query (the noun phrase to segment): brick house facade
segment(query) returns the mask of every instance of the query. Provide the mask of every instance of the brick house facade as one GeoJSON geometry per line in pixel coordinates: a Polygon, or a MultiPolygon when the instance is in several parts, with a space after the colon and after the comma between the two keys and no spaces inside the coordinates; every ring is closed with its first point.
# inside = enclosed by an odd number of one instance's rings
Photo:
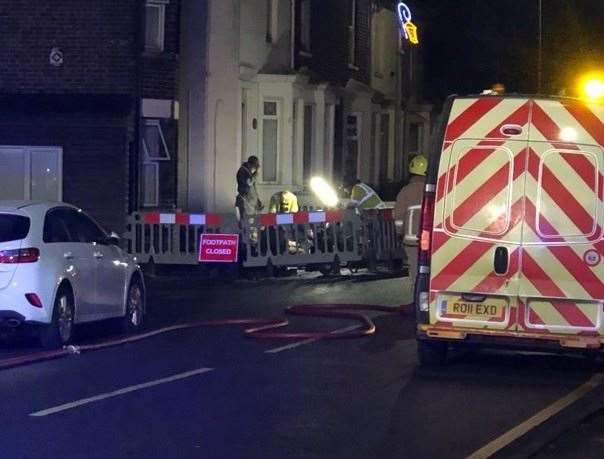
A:
{"type": "Polygon", "coordinates": [[[0,50],[0,152],[0,177],[4,183],[0,194],[2,198],[61,199],[86,209],[106,227],[116,231],[122,231],[130,204],[129,180],[131,152],[135,151],[135,126],[133,122],[136,105],[137,81],[137,32],[140,26],[140,3],[136,0],[88,0],[85,9],[78,0],[43,2],[32,0],[0,0],[0,26],[4,43],[0,50]]]}
{"type": "Polygon", "coordinates": [[[145,28],[145,42],[142,56],[141,121],[141,154],[139,158],[140,179],[138,183],[138,208],[157,208],[168,209],[176,207],[177,193],[178,142],[178,93],[180,38],[180,0],[144,0],[145,15],[143,20],[145,28]],[[148,149],[159,137],[161,144],[159,148],[163,150],[161,159],[156,160],[149,156],[148,149]]]}
{"type": "Polygon", "coordinates": [[[0,128],[0,177],[6,186],[0,189],[0,199],[13,198],[62,200],[82,207],[109,229],[122,233],[128,212],[145,207],[145,192],[153,194],[156,199],[149,206],[168,208],[175,206],[178,132],[178,106],[177,102],[180,11],[179,0],[87,0],[85,9],[79,0],[56,0],[50,3],[32,0],[0,0],[0,28],[5,41],[0,50],[0,128]]]}

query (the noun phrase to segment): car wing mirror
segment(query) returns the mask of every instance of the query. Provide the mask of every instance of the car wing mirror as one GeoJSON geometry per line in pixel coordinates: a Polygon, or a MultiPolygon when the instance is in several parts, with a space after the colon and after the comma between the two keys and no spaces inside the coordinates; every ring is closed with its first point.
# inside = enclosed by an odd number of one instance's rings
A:
{"type": "Polygon", "coordinates": [[[112,231],[107,237],[106,242],[110,245],[114,245],[119,246],[121,238],[120,237],[117,233],[112,231]]]}

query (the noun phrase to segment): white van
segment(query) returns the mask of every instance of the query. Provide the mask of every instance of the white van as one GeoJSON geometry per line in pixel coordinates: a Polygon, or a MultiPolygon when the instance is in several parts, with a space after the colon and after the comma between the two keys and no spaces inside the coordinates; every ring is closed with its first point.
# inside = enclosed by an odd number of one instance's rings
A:
{"type": "Polygon", "coordinates": [[[421,364],[444,363],[449,347],[464,344],[511,347],[598,350],[604,341],[603,315],[604,293],[603,188],[604,106],[572,99],[513,96],[450,97],[441,116],[431,154],[422,209],[418,274],[415,289],[418,324],[418,351],[421,364]]]}

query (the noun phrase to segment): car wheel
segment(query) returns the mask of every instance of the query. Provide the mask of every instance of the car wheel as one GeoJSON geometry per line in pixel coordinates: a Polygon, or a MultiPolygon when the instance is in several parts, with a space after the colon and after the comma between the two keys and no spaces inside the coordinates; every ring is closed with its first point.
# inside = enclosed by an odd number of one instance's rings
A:
{"type": "Polygon", "coordinates": [[[446,343],[435,341],[417,341],[418,359],[421,367],[432,367],[441,366],[445,364],[447,356],[447,347],[446,343]]]}
{"type": "Polygon", "coordinates": [[[74,325],[74,304],[72,296],[69,291],[65,289],[61,289],[57,294],[53,309],[52,323],[42,327],[39,332],[39,338],[41,346],[47,349],[57,349],[69,343],[73,339],[74,325]]]}
{"type": "Polygon", "coordinates": [[[122,328],[124,332],[129,333],[135,332],[141,328],[143,324],[145,309],[145,300],[144,291],[139,281],[137,280],[133,280],[128,291],[126,307],[126,313],[122,321],[122,328]]]}

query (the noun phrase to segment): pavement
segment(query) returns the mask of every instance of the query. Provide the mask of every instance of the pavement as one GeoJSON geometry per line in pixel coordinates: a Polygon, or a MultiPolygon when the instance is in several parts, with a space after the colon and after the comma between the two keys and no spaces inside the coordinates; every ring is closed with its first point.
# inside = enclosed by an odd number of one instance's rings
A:
{"type": "MultiPolygon", "coordinates": [[[[413,317],[373,313],[378,333],[365,339],[321,341],[279,341],[246,339],[239,327],[205,327],[168,333],[126,345],[0,371],[0,458],[29,458],[464,458],[478,451],[493,451],[502,457],[548,456],[573,457],[569,450],[582,434],[600,445],[589,432],[600,432],[604,422],[596,407],[604,405],[598,366],[581,357],[507,352],[456,353],[445,367],[427,370],[417,367],[413,317]]],[[[308,276],[258,281],[217,282],[186,276],[149,280],[149,329],[194,320],[282,316],[282,308],[295,304],[359,303],[395,306],[412,301],[410,280],[362,274],[338,279],[308,276]]],[[[351,321],[302,317],[290,319],[292,330],[337,330],[351,327],[351,321]]],[[[30,340],[24,339],[0,343],[0,358],[38,351],[30,340]]],[[[111,323],[85,328],[80,342],[84,343],[112,336],[111,323]]]]}

